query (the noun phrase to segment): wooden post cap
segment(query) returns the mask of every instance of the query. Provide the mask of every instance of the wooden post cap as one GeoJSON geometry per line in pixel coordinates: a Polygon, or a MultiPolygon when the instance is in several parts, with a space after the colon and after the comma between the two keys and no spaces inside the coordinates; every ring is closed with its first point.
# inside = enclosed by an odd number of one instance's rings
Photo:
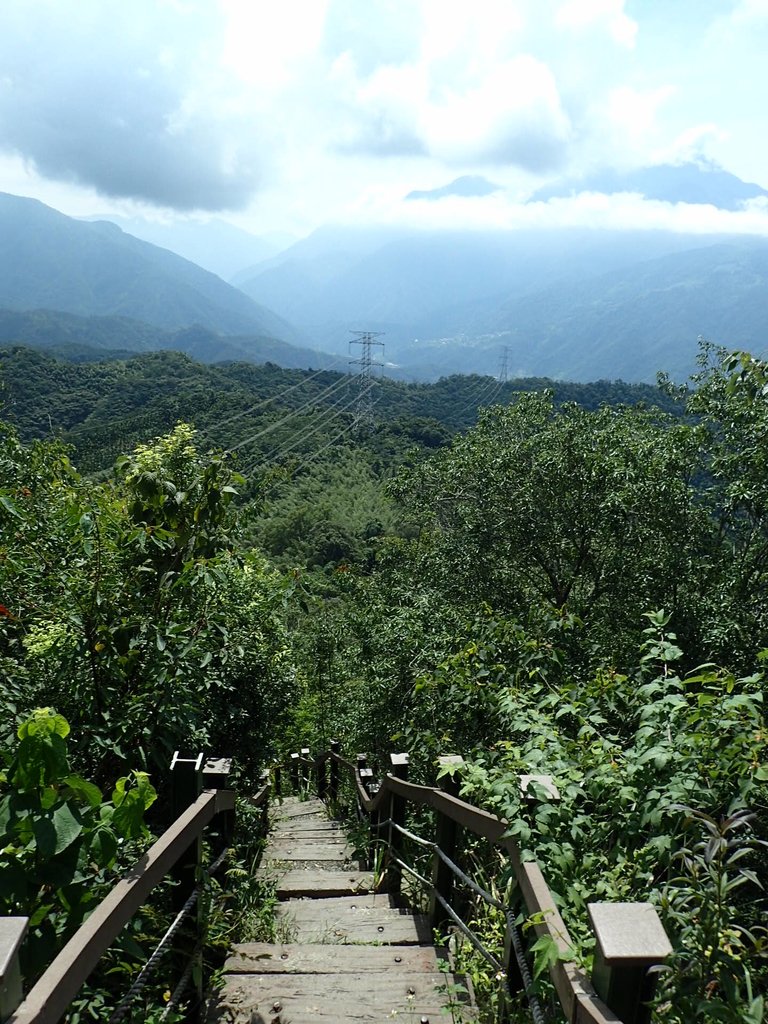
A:
{"type": "Polygon", "coordinates": [[[27,932],[29,919],[21,916],[0,917],[0,984],[6,979],[11,971],[20,946],[27,932]]]}
{"type": "Polygon", "coordinates": [[[445,767],[458,769],[465,764],[464,758],[460,755],[454,754],[442,755],[438,757],[438,763],[441,768],[445,767]]]}
{"type": "Polygon", "coordinates": [[[393,767],[400,766],[407,766],[409,763],[409,753],[392,753],[390,756],[390,762],[393,767]]]}
{"type": "Polygon", "coordinates": [[[607,966],[636,966],[662,963],[672,952],[672,947],[655,907],[649,903],[591,903],[586,906],[602,958],[607,966]]]}
{"type": "Polygon", "coordinates": [[[544,774],[522,774],[518,776],[521,795],[529,799],[535,799],[535,794],[529,788],[531,783],[538,785],[545,790],[550,800],[555,801],[560,801],[560,795],[552,776],[544,774]]]}

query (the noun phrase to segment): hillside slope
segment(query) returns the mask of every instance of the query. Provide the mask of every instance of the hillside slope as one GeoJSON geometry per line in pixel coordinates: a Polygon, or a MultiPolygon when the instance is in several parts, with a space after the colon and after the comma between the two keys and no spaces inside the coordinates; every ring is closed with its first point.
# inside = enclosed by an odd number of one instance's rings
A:
{"type": "Polygon", "coordinates": [[[90,223],[74,220],[35,200],[0,193],[0,307],[13,310],[54,309],[85,316],[126,316],[168,329],[197,324],[223,334],[255,333],[288,341],[299,341],[298,333],[285,321],[212,274],[170,252],[136,239],[106,221],[90,223]]]}

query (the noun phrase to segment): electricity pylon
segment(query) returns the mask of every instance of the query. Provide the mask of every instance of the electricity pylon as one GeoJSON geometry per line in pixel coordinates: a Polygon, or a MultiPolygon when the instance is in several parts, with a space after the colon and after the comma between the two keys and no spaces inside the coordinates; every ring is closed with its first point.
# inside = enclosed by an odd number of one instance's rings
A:
{"type": "Polygon", "coordinates": [[[499,383],[506,383],[508,379],[508,360],[509,346],[505,345],[502,350],[501,362],[498,377],[499,383]]]}
{"type": "Polygon", "coordinates": [[[382,332],[353,331],[354,338],[349,343],[350,356],[354,351],[353,346],[360,346],[360,358],[349,359],[350,374],[354,365],[359,368],[356,375],[358,390],[354,411],[354,427],[358,429],[371,426],[373,422],[373,408],[375,400],[373,393],[375,382],[374,370],[383,367],[383,361],[373,358],[373,352],[374,346],[380,346],[383,354],[384,342],[376,340],[380,337],[382,332]]]}

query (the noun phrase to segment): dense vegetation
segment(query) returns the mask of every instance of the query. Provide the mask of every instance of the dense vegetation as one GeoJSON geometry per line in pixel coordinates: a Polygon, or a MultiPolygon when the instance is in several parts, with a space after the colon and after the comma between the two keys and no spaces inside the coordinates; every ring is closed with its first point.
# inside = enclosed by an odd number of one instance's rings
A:
{"type": "MultiPolygon", "coordinates": [[[[0,792],[29,791],[14,762],[33,708],[51,706],[71,724],[68,772],[104,787],[138,769],[161,788],[168,749],[203,744],[235,756],[245,785],[274,753],[342,736],[349,749],[383,756],[396,745],[411,751],[414,777],[432,781],[437,754],[461,752],[467,761],[464,790],[473,800],[508,816],[523,849],[538,859],[584,960],[592,956],[584,906],[589,899],[650,900],[657,905],[676,949],[655,1014],[660,1022],[761,1021],[766,975],[765,895],[768,778],[761,664],[768,655],[768,405],[768,364],[704,349],[700,373],[684,395],[669,386],[665,409],[605,404],[611,385],[547,393],[533,385],[487,390],[497,404],[466,431],[487,381],[450,378],[431,388],[388,383],[380,388],[380,425],[364,430],[322,414],[337,398],[338,376],[242,366],[203,368],[171,353],[75,367],[21,351],[3,356],[8,409],[26,439],[5,427],[0,482],[0,647],[6,772],[0,792]],[[516,778],[531,771],[553,775],[562,800],[522,801],[516,778]],[[46,407],[90,470],[90,479],[75,472],[64,441],[46,439],[46,407]],[[106,458],[125,439],[141,442],[106,472],[106,458]],[[215,453],[263,431],[254,448],[238,447],[239,459],[215,453]]],[[[52,896],[48,882],[3,894],[5,911],[34,913],[52,896]]],[[[0,847],[27,837],[24,814],[0,814],[0,847]]],[[[59,780],[56,800],[76,799],[59,780]]]]}

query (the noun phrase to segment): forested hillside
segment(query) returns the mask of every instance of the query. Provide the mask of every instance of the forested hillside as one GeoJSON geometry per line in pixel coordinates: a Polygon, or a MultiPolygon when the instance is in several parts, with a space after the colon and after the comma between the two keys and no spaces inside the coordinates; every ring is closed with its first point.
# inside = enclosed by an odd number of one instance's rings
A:
{"type": "Polygon", "coordinates": [[[296,338],[292,328],[269,310],[258,305],[211,273],[170,252],[134,238],[108,222],[88,223],[74,220],[35,200],[0,192],[0,307],[20,311],[40,309],[56,310],[86,316],[127,316],[168,329],[197,324],[225,334],[255,333],[288,341],[296,338]]]}
{"type": "MultiPolygon", "coordinates": [[[[0,778],[0,866],[13,881],[0,895],[0,912],[38,915],[28,970],[33,973],[86,913],[90,881],[103,886],[119,860],[118,825],[108,827],[107,854],[66,865],[66,848],[52,842],[42,875],[24,802],[34,799],[40,817],[69,806],[84,817],[89,791],[50,766],[30,783],[20,752],[32,729],[64,737],[65,725],[33,709],[51,707],[69,723],[69,770],[105,788],[120,776],[149,809],[144,771],[159,785],[168,753],[176,747],[207,747],[235,756],[241,779],[249,781],[275,756],[336,737],[380,763],[393,748],[410,751],[413,780],[433,782],[438,754],[463,753],[462,793],[508,819],[525,857],[539,862],[576,944],[572,956],[588,964],[593,952],[584,905],[593,900],[653,902],[675,947],[653,1013],[658,1022],[761,1022],[768,974],[765,894],[768,774],[762,666],[768,654],[768,469],[766,463],[768,364],[705,347],[699,372],[688,389],[640,389],[605,383],[581,386],[450,377],[433,386],[380,382],[373,425],[355,423],[350,381],[342,374],[244,365],[205,367],[170,352],[101,363],[72,364],[26,350],[6,350],[1,361],[5,420],[0,467],[0,663],[7,683],[0,695],[6,772],[0,778]],[[552,775],[561,799],[526,800],[517,783],[520,773],[552,775]]],[[[488,945],[500,941],[490,918],[477,922],[488,945]]]]}

